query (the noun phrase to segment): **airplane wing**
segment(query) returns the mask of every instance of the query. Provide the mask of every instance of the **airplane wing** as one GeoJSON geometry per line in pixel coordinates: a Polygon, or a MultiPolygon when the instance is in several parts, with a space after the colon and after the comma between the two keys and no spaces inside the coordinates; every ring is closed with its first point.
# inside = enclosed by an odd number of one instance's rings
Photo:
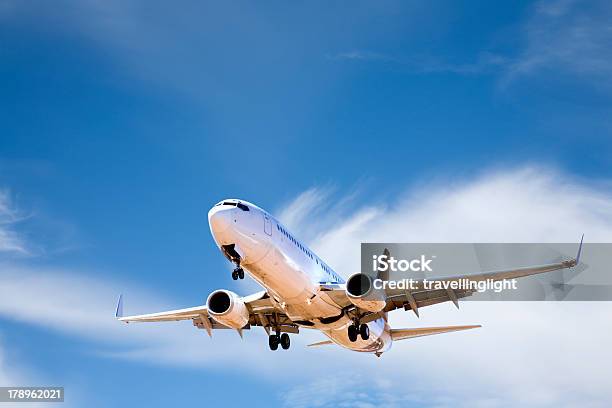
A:
{"type": "MultiPolygon", "coordinates": [[[[458,299],[472,295],[476,291],[469,289],[454,290],[449,288],[445,289],[426,289],[422,280],[415,285],[416,289],[404,290],[387,290],[387,305],[383,312],[387,312],[399,308],[403,308],[406,310],[412,310],[418,316],[418,308],[428,306],[448,301],[452,301],[458,309],[458,299]]],[[[465,282],[465,280],[472,282],[487,281],[487,280],[496,281],[525,277],[573,267],[579,264],[583,242],[582,236],[578,249],[577,254],[575,258],[555,263],[517,268],[508,270],[487,272],[483,273],[457,276],[437,279],[437,281],[444,282],[465,282]]]]}
{"type": "Polygon", "coordinates": [[[123,295],[120,295],[115,316],[118,320],[126,323],[135,322],[152,322],[175,321],[185,320],[197,318],[203,315],[208,316],[207,309],[205,305],[188,308],[148,314],[136,315],[124,317],[122,312],[123,306],[123,295]]]}
{"type": "MultiPolygon", "coordinates": [[[[444,302],[451,301],[458,307],[458,300],[473,294],[476,290],[464,289],[459,290],[449,289],[434,289],[426,288],[423,281],[417,281],[412,289],[407,290],[403,289],[386,289],[387,305],[381,312],[367,314],[360,320],[364,323],[382,317],[385,313],[397,309],[412,310],[418,317],[420,308],[444,302]]],[[[491,280],[495,281],[520,278],[573,267],[579,263],[581,254],[583,239],[581,239],[576,258],[549,264],[475,274],[435,279],[441,282],[461,282],[470,281],[474,282],[491,280]]],[[[321,290],[336,304],[344,308],[353,306],[345,292],[345,285],[322,285],[321,290]]]]}
{"type": "MultiPolygon", "coordinates": [[[[123,296],[121,295],[118,301],[115,316],[118,320],[126,323],[137,322],[160,322],[189,320],[193,320],[193,325],[200,329],[205,329],[211,337],[213,329],[231,329],[231,328],[218,323],[209,316],[206,305],[203,305],[187,308],[147,314],[127,316],[123,316],[123,296]]],[[[250,329],[251,326],[262,326],[268,333],[272,319],[277,319],[282,331],[289,332],[297,332],[297,328],[285,314],[280,310],[276,306],[266,292],[262,291],[242,298],[250,312],[249,323],[238,332],[250,329]]]]}

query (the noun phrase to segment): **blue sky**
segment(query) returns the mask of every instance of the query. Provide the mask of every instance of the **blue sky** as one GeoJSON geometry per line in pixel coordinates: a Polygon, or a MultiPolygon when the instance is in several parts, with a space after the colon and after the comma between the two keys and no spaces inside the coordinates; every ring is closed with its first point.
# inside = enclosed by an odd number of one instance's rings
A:
{"type": "MultiPolygon", "coordinates": [[[[126,310],[146,311],[147,307],[181,307],[201,303],[210,291],[222,287],[242,293],[253,289],[253,283],[235,284],[229,276],[227,262],[215,248],[205,219],[208,208],[224,197],[242,197],[285,217],[298,235],[323,251],[341,238],[324,234],[326,229],[387,213],[406,219],[393,203],[399,195],[411,203],[404,208],[420,214],[418,187],[435,185],[442,202],[453,194],[485,192],[482,203],[502,190],[512,198],[524,191],[556,193],[556,185],[593,200],[550,213],[559,201],[538,202],[548,216],[538,232],[565,221],[553,216],[580,212],[586,225],[609,223],[609,181],[612,176],[612,130],[609,120],[612,102],[612,33],[609,28],[612,9],[607,2],[548,1],[538,2],[399,2],[219,3],[186,1],[177,6],[161,2],[23,1],[0,1],[0,255],[4,272],[14,278],[6,288],[21,287],[20,276],[29,276],[38,286],[14,300],[39,304],[31,313],[15,317],[9,303],[0,307],[0,347],[6,382],[25,377],[41,383],[65,384],[77,407],[94,393],[98,406],[126,406],[146,400],[148,406],[223,402],[230,393],[232,403],[284,404],[304,394],[294,383],[335,388],[317,371],[332,358],[346,364],[353,356],[296,352],[295,360],[306,366],[304,376],[278,380],[285,370],[293,370],[291,353],[272,356],[265,375],[241,366],[269,355],[262,335],[231,346],[216,342],[214,354],[173,357],[183,351],[170,336],[184,337],[205,349],[213,343],[187,326],[149,329],[163,340],[163,354],[147,338],[147,327],[124,340],[120,331],[95,324],[76,330],[86,319],[78,314],[62,322],[62,309],[52,312],[52,307],[70,299],[76,307],[111,316],[116,294],[126,292],[126,310]],[[295,209],[317,216],[315,221],[304,222],[295,209]],[[329,210],[325,218],[316,208],[329,210]]],[[[408,240],[399,232],[380,231],[380,237],[408,240]]],[[[605,241],[610,230],[603,228],[594,235],[605,241]]],[[[456,240],[440,230],[436,240],[456,240]]],[[[474,238],[497,239],[494,232],[474,238]]],[[[343,273],[341,261],[329,262],[343,273]]],[[[573,239],[557,230],[559,239],[573,239]]]]}

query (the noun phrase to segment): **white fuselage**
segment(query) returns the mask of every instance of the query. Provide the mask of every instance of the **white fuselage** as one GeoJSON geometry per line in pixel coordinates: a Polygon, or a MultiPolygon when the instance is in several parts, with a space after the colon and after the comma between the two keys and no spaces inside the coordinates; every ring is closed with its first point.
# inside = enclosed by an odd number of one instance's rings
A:
{"type": "Polygon", "coordinates": [[[254,279],[265,288],[271,297],[293,322],[305,328],[314,328],[321,331],[337,344],[355,351],[380,353],[388,350],[392,343],[389,326],[383,318],[368,323],[370,334],[368,340],[357,339],[354,343],[348,339],[347,328],[352,322],[345,312],[319,286],[326,284],[341,284],[345,281],[309,249],[292,235],[284,226],[269,214],[257,206],[242,200],[227,199],[212,207],[208,215],[211,232],[216,243],[222,251],[233,244],[236,252],[240,257],[240,265],[254,279]]]}

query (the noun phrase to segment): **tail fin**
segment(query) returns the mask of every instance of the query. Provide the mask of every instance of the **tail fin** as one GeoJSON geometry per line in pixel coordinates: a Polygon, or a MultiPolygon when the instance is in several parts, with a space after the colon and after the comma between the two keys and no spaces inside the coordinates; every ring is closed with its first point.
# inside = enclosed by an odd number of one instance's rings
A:
{"type": "Polygon", "coordinates": [[[435,327],[422,328],[402,329],[391,329],[391,336],[394,341],[437,334],[447,333],[448,332],[459,331],[477,328],[481,328],[481,325],[469,325],[465,326],[457,326],[435,327]]]}

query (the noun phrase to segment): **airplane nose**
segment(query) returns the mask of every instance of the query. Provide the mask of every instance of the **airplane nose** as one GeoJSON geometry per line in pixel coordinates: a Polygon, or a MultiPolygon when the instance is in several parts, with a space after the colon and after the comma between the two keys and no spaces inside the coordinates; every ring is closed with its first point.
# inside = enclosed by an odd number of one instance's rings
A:
{"type": "Polygon", "coordinates": [[[233,220],[232,214],[233,212],[233,208],[221,207],[215,207],[210,210],[208,214],[209,224],[213,232],[217,233],[221,233],[229,228],[233,220]]]}

